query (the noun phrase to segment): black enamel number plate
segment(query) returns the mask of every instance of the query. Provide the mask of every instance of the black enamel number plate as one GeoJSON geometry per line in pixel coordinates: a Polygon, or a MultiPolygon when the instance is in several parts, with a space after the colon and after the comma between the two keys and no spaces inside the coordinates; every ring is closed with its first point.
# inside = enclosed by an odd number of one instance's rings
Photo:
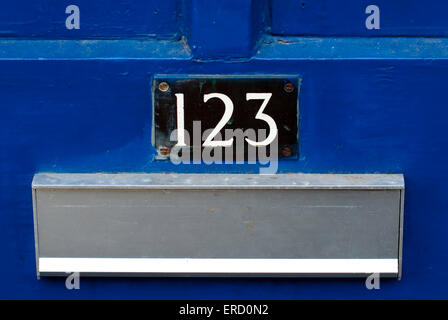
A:
{"type": "Polygon", "coordinates": [[[298,156],[298,96],[301,82],[297,76],[187,76],[159,75],[154,78],[153,83],[153,144],[157,151],[159,159],[168,159],[174,147],[181,147],[183,152],[197,148],[232,148],[236,154],[243,152],[247,156],[249,147],[275,149],[281,158],[298,156]],[[244,144],[244,150],[237,147],[238,142],[244,144]]]}

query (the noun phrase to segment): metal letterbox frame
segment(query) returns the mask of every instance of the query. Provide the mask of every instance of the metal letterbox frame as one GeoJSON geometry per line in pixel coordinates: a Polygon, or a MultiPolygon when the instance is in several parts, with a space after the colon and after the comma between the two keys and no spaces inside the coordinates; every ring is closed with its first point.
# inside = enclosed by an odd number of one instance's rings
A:
{"type": "Polygon", "coordinates": [[[64,275],[68,272],[80,272],[85,275],[205,276],[365,276],[374,272],[389,277],[401,277],[403,224],[404,177],[400,174],[281,174],[275,175],[231,174],[68,174],[43,173],[35,175],[32,183],[37,271],[38,275],[64,275]],[[230,242],[234,247],[222,245],[230,242]]]}

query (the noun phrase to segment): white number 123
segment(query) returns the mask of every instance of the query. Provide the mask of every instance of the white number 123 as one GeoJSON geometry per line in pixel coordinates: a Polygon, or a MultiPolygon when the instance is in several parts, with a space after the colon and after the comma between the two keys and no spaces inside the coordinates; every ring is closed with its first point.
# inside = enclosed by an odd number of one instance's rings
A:
{"type": "MultiPolygon", "coordinates": [[[[220,99],[224,104],[225,108],[224,115],[206,139],[203,144],[204,147],[230,147],[233,143],[233,138],[223,141],[215,141],[214,138],[221,130],[230,119],[233,113],[234,107],[232,100],[227,95],[219,93],[204,94],[204,103],[214,98],[220,99]]],[[[255,117],[257,119],[265,121],[269,127],[269,136],[264,140],[259,142],[251,140],[247,137],[245,138],[248,143],[253,146],[266,146],[273,142],[278,133],[277,125],[274,119],[267,114],[263,113],[273,93],[246,93],[246,100],[263,100],[262,104],[255,117]]],[[[184,94],[180,93],[175,94],[177,101],[177,125],[178,141],[176,145],[181,147],[186,146],[184,131],[184,94]]]]}

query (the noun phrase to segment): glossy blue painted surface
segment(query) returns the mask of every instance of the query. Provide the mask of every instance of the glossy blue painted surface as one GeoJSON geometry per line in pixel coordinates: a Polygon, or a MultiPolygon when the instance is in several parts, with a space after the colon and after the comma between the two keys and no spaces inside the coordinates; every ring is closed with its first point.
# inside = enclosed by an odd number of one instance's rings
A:
{"type": "MultiPolygon", "coordinates": [[[[0,40],[0,271],[1,276],[0,298],[156,298],[160,299],[199,298],[271,298],[448,298],[446,291],[448,262],[448,200],[446,193],[448,147],[448,110],[446,106],[448,65],[447,38],[324,38],[272,37],[266,35],[254,42],[254,56],[243,59],[222,56],[218,44],[209,43],[214,48],[202,56],[190,48],[195,43],[192,39],[174,40],[48,41],[0,40]],[[31,193],[30,183],[35,172],[259,172],[256,165],[176,165],[152,160],[156,152],[151,145],[151,78],[158,73],[185,74],[299,74],[302,79],[300,101],[300,159],[280,162],[279,172],[352,173],[404,173],[406,185],[404,236],[403,280],[382,280],[380,291],[365,290],[363,279],[221,279],[81,278],[81,291],[66,291],[63,278],[46,278],[36,281],[31,193]]],[[[237,24],[253,23],[250,18],[233,21],[237,24]]],[[[239,55],[246,52],[243,45],[232,52],[239,55]]],[[[237,41],[252,41],[246,35],[237,41]]],[[[209,2],[210,11],[215,6],[214,0],[209,2]]],[[[214,41],[209,34],[206,41],[214,41]]]]}
{"type": "Polygon", "coordinates": [[[269,15],[268,8],[268,1],[264,0],[250,0],[228,1],[193,0],[191,10],[191,26],[189,38],[194,55],[198,58],[228,59],[243,58],[249,57],[254,53],[255,45],[260,34],[266,24],[269,15]]]}
{"type": "Polygon", "coordinates": [[[139,38],[153,37],[158,38],[173,38],[178,36],[179,26],[179,16],[178,5],[180,1],[176,0],[150,1],[142,0],[99,1],[82,0],[19,0],[2,4],[0,12],[0,37],[29,38],[77,39],[96,38],[126,38],[130,37],[139,38]],[[79,30],[68,30],[65,25],[66,18],[70,15],[65,13],[68,5],[76,5],[80,8],[81,26],[79,30]]]}
{"type": "Polygon", "coordinates": [[[325,0],[272,0],[272,33],[280,35],[357,36],[444,36],[448,36],[448,20],[446,14],[448,6],[447,1],[435,0],[418,1],[414,0],[403,1],[377,0],[345,0],[341,1],[325,0]],[[365,13],[368,5],[376,5],[380,11],[380,30],[368,30],[365,26],[365,20],[370,15],[365,13]]]}

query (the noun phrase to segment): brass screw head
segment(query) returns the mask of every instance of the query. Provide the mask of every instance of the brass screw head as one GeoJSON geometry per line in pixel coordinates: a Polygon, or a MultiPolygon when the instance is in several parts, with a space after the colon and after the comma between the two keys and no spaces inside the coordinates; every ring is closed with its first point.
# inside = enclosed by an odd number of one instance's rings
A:
{"type": "Polygon", "coordinates": [[[284,157],[288,157],[292,155],[292,151],[290,147],[283,147],[282,150],[282,154],[284,157]]]}
{"type": "Polygon", "coordinates": [[[284,87],[285,92],[290,93],[294,91],[294,85],[290,82],[289,82],[285,84],[284,87]]]}
{"type": "Polygon", "coordinates": [[[169,155],[171,150],[170,149],[169,147],[164,146],[160,146],[159,149],[159,154],[162,156],[167,156],[169,155]]]}
{"type": "Polygon", "coordinates": [[[166,82],[160,82],[158,86],[158,87],[160,91],[165,92],[169,90],[169,84],[166,82]]]}

